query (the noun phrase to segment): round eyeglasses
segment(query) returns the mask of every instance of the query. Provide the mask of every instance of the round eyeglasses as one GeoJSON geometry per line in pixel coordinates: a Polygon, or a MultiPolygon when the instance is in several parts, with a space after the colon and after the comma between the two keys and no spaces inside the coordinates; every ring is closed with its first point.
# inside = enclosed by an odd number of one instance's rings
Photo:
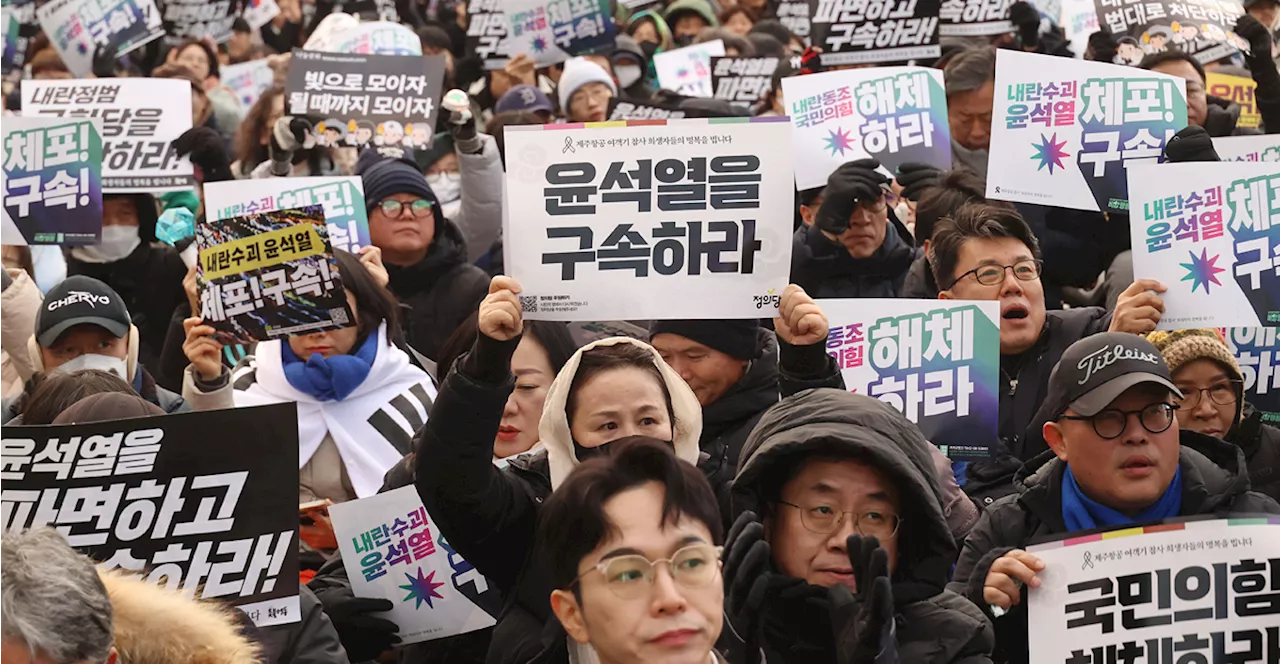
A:
{"type": "Polygon", "coordinates": [[[830,505],[818,504],[802,506],[780,500],[780,504],[800,510],[801,523],[805,528],[817,534],[830,535],[842,527],[847,517],[851,515],[854,521],[854,530],[862,536],[874,536],[881,540],[886,540],[896,535],[902,519],[895,515],[874,511],[860,513],[840,510],[830,505]]]}
{"type": "Polygon", "coordinates": [[[604,578],[606,586],[620,599],[639,599],[650,591],[656,576],[658,564],[666,564],[675,583],[687,588],[706,586],[716,579],[720,569],[720,556],[723,548],[707,544],[696,544],[680,548],[669,558],[652,561],[640,554],[622,555],[605,559],[573,581],[577,585],[585,575],[594,572],[599,572],[604,578]]]}
{"type": "Polygon", "coordinates": [[[1110,440],[1120,437],[1128,426],[1129,415],[1138,415],[1140,424],[1151,434],[1160,434],[1170,427],[1174,420],[1174,405],[1167,403],[1153,403],[1139,410],[1125,411],[1117,409],[1104,409],[1092,416],[1076,416],[1062,415],[1060,419],[1083,421],[1090,421],[1096,434],[1101,438],[1110,440]]]}
{"type": "Polygon", "coordinates": [[[407,202],[403,202],[393,199],[382,200],[378,205],[383,214],[388,217],[397,217],[402,215],[404,209],[410,209],[413,217],[425,217],[431,212],[433,205],[431,201],[424,199],[417,199],[407,202]]]}

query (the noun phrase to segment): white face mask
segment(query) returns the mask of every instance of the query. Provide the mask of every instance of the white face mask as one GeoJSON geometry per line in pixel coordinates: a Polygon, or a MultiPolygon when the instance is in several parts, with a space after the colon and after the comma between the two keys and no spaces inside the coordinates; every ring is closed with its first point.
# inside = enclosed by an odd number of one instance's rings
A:
{"type": "Polygon", "coordinates": [[[614,72],[617,77],[620,88],[628,88],[641,79],[642,72],[640,66],[630,65],[621,65],[615,67],[614,72]]]}
{"type": "Polygon", "coordinates": [[[97,354],[83,354],[57,367],[53,372],[72,373],[82,370],[99,370],[113,373],[128,382],[127,367],[124,359],[97,354]]]}
{"type": "Polygon", "coordinates": [[[460,173],[446,172],[426,175],[426,180],[433,193],[437,196],[441,204],[446,204],[458,200],[460,196],[460,173]]]}
{"type": "Polygon", "coordinates": [[[76,247],[71,250],[72,255],[79,260],[90,263],[111,263],[127,257],[138,247],[141,242],[138,226],[125,226],[113,225],[103,227],[101,243],[96,245],[91,245],[76,247]]]}

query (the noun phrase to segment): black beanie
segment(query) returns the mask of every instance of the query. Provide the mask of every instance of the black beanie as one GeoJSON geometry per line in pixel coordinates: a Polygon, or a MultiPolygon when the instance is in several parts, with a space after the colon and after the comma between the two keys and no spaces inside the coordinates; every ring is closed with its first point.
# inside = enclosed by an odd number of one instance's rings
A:
{"type": "Polygon", "coordinates": [[[669,333],[684,337],[740,360],[748,361],[760,358],[762,350],[758,339],[759,321],[754,319],[746,320],[664,320],[654,321],[650,327],[650,339],[661,333],[669,333]]]}
{"type": "Polygon", "coordinates": [[[394,158],[381,155],[374,149],[366,149],[360,154],[355,171],[362,179],[366,208],[370,212],[375,206],[394,194],[408,194],[417,195],[432,202],[434,208],[439,209],[439,203],[416,164],[411,158],[394,158]]]}

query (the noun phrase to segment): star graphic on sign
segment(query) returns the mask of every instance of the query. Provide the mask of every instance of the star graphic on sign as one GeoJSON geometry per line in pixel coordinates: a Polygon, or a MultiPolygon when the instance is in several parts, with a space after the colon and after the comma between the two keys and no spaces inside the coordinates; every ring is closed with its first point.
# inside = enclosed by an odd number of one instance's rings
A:
{"type": "Polygon", "coordinates": [[[838,152],[840,156],[844,156],[846,150],[852,149],[853,139],[850,132],[842,128],[837,127],[836,129],[829,131],[829,136],[823,139],[827,144],[823,148],[830,151],[833,157],[838,152]]]}
{"type": "Polygon", "coordinates": [[[1192,263],[1180,264],[1188,270],[1188,274],[1182,278],[1182,281],[1192,281],[1192,292],[1194,293],[1197,287],[1202,285],[1208,295],[1210,282],[1218,286],[1222,286],[1216,275],[1227,270],[1215,265],[1220,256],[1207,257],[1207,250],[1203,249],[1201,254],[1198,258],[1193,252],[1189,252],[1192,263]]]}
{"type": "Polygon", "coordinates": [[[434,570],[424,578],[420,566],[417,571],[417,579],[406,572],[405,576],[409,582],[408,585],[399,585],[401,589],[408,590],[408,595],[401,601],[415,600],[415,609],[419,608],[424,601],[430,608],[434,608],[432,598],[443,599],[443,596],[435,590],[445,584],[434,582],[434,570]]]}
{"type": "Polygon", "coordinates": [[[1063,150],[1067,141],[1057,142],[1056,133],[1050,138],[1042,135],[1042,143],[1033,145],[1037,153],[1031,157],[1034,161],[1039,159],[1040,163],[1037,170],[1042,170],[1047,167],[1052,175],[1055,168],[1061,169],[1065,168],[1063,159],[1071,156],[1063,150]]]}
{"type": "Polygon", "coordinates": [[[547,48],[547,44],[546,40],[542,37],[538,37],[533,40],[532,45],[535,52],[540,53],[545,52],[547,48]]]}

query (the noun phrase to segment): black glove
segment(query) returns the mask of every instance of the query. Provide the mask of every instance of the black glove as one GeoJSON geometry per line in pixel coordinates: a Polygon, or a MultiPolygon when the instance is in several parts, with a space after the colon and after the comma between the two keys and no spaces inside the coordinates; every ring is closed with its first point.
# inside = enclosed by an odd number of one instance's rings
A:
{"type": "Polygon", "coordinates": [[[1221,160],[1214,147],[1212,139],[1205,128],[1193,125],[1185,128],[1176,133],[1165,146],[1165,155],[1168,162],[1178,163],[1183,162],[1215,162],[1221,160]]]}
{"type": "Polygon", "coordinates": [[[844,585],[838,584],[830,588],[830,616],[835,637],[838,664],[896,664],[898,657],[895,633],[893,597],[888,568],[888,555],[874,535],[864,539],[861,535],[852,535],[846,539],[847,550],[858,588],[856,596],[844,585]]]}
{"type": "Polygon", "coordinates": [[[935,166],[923,163],[910,162],[899,165],[895,179],[903,188],[901,195],[909,201],[918,202],[922,193],[926,190],[936,185],[941,180],[942,170],[935,166]]]}
{"type": "Polygon", "coordinates": [[[402,640],[397,634],[398,626],[392,621],[367,614],[378,611],[390,611],[394,605],[387,599],[355,598],[348,587],[335,587],[317,594],[325,612],[331,621],[351,662],[360,662],[373,660],[402,640]]]}
{"type": "Polygon", "coordinates": [[[95,49],[92,59],[91,71],[96,78],[111,78],[116,76],[116,53],[118,49],[118,38],[113,37],[105,44],[99,44],[95,49]]]}
{"type": "Polygon", "coordinates": [[[1024,0],[1019,0],[1010,7],[1010,20],[1017,29],[1022,42],[1026,46],[1035,48],[1038,44],[1039,30],[1041,22],[1040,12],[1033,6],[1024,0]]]}
{"type": "Polygon", "coordinates": [[[815,218],[815,225],[821,230],[836,234],[842,233],[847,229],[855,207],[860,202],[867,203],[874,202],[884,195],[889,178],[878,171],[880,164],[877,160],[868,158],[842,164],[829,177],[823,201],[815,218]]]}
{"type": "Polygon", "coordinates": [[[221,136],[213,129],[202,126],[187,130],[172,142],[178,157],[190,156],[190,161],[201,170],[201,182],[216,182],[234,179],[230,169],[230,162],[221,136]]]}
{"type": "Polygon", "coordinates": [[[283,116],[275,121],[272,128],[270,145],[271,173],[276,176],[288,176],[291,172],[294,153],[301,149],[309,149],[315,145],[314,137],[311,133],[311,125],[305,119],[289,116],[283,116]]]}
{"type": "Polygon", "coordinates": [[[764,539],[763,526],[754,512],[746,511],[740,515],[731,528],[724,549],[723,579],[725,586],[725,610],[730,630],[737,638],[733,640],[730,661],[746,664],[758,664],[760,660],[759,630],[763,604],[769,590],[771,553],[769,545],[764,539]]]}
{"type": "Polygon", "coordinates": [[[1088,49],[1092,54],[1092,60],[1098,62],[1113,63],[1118,55],[1118,44],[1113,34],[1108,29],[1103,29],[1090,35],[1088,39],[1088,49]]]}
{"type": "Polygon", "coordinates": [[[1246,13],[1240,16],[1234,28],[1235,33],[1250,44],[1250,55],[1254,58],[1271,58],[1272,48],[1272,38],[1269,30],[1254,17],[1246,13]]]}

